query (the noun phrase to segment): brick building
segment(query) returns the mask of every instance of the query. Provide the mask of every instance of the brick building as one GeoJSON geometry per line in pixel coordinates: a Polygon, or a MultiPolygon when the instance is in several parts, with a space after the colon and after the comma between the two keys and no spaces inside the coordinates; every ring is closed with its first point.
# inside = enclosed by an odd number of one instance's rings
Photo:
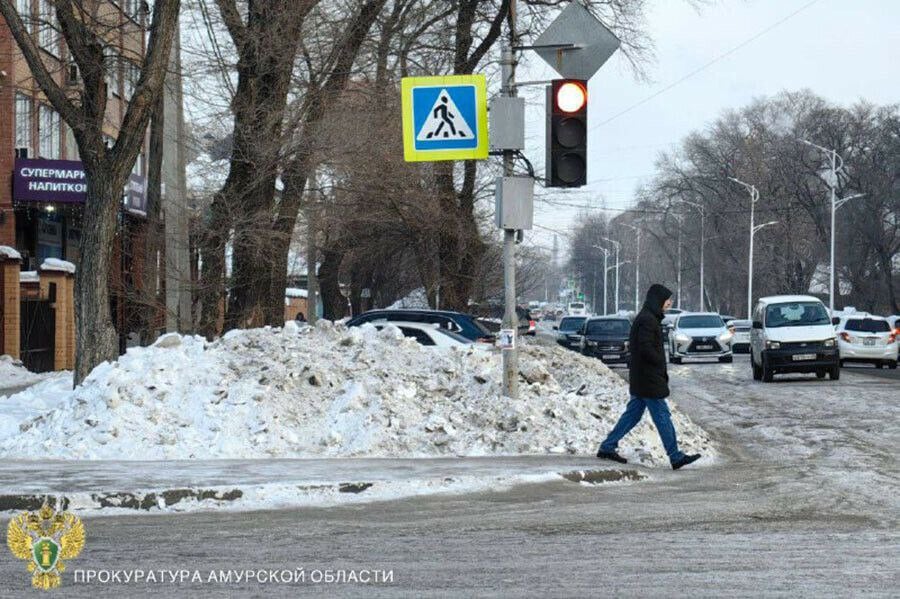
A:
{"type": "MultiPolygon", "coordinates": [[[[78,265],[82,213],[86,187],[73,134],[43,95],[4,20],[0,16],[0,245],[15,248],[21,255],[21,271],[37,271],[46,259],[61,259],[78,265]]],[[[155,259],[159,272],[153,289],[147,289],[142,267],[155,261],[144,255],[145,235],[167,232],[165,223],[148,223],[147,212],[149,131],[123,195],[111,279],[113,317],[124,343],[127,338],[134,342],[134,312],[155,308],[156,330],[185,328],[185,303],[179,291],[167,293],[166,284],[175,285],[176,277],[166,273],[166,262],[186,263],[187,244],[159,243],[155,259]],[[128,304],[139,293],[142,301],[128,304]]],[[[97,0],[95,18],[102,26],[108,93],[104,134],[113,144],[136,84],[146,46],[149,17],[146,3],[139,0],[97,0]]],[[[168,215],[174,226],[181,227],[185,207],[183,173],[181,82],[174,68],[167,86],[164,143],[162,196],[161,221],[168,215]]],[[[77,68],[70,59],[49,0],[16,0],[17,8],[42,51],[44,61],[60,86],[75,91],[81,83],[77,68]]],[[[173,52],[172,64],[180,67],[177,44],[173,52]]]]}

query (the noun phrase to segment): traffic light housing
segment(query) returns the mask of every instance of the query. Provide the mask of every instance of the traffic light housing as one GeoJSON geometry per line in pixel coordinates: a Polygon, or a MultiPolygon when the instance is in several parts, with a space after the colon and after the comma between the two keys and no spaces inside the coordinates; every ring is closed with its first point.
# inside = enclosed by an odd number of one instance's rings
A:
{"type": "Polygon", "coordinates": [[[547,89],[546,160],[545,164],[547,187],[579,187],[587,184],[587,106],[588,102],[587,81],[578,79],[555,79],[547,89]]]}

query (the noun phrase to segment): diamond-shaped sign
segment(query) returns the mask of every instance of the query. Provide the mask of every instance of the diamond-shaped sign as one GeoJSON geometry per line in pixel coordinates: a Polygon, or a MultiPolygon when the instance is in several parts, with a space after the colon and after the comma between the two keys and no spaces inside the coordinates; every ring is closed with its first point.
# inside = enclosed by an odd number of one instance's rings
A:
{"type": "Polygon", "coordinates": [[[621,41],[596,18],[577,0],[573,0],[535,41],[534,46],[542,46],[566,44],[574,44],[575,48],[536,48],[536,53],[563,77],[587,80],[606,62],[619,47],[621,41]]]}

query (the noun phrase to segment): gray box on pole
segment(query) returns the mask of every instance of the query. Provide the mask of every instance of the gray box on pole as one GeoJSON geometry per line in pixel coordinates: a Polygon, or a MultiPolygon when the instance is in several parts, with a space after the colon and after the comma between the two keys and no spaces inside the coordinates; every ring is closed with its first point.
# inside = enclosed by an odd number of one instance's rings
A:
{"type": "Polygon", "coordinates": [[[514,97],[496,97],[491,101],[489,113],[490,133],[489,137],[491,148],[497,150],[523,150],[525,145],[525,105],[524,98],[514,97]]]}
{"type": "Polygon", "coordinates": [[[502,229],[529,230],[533,228],[534,178],[526,176],[507,176],[495,178],[495,222],[498,228],[502,229]]]}

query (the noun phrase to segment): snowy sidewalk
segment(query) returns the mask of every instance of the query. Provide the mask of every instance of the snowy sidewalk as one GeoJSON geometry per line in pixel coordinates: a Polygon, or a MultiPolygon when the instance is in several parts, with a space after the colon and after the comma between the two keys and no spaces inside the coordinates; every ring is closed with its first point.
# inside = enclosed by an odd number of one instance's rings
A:
{"type": "Polygon", "coordinates": [[[638,480],[648,477],[646,468],[627,466],[617,468],[591,457],[561,456],[495,457],[414,459],[358,458],[344,459],[208,460],[140,462],[130,461],[53,461],[5,460],[0,463],[0,511],[30,509],[40,505],[45,495],[64,498],[70,509],[93,511],[97,509],[171,511],[230,508],[241,510],[292,507],[307,505],[331,505],[396,499],[415,495],[503,490],[519,484],[553,482],[589,484],[638,480]]]}

